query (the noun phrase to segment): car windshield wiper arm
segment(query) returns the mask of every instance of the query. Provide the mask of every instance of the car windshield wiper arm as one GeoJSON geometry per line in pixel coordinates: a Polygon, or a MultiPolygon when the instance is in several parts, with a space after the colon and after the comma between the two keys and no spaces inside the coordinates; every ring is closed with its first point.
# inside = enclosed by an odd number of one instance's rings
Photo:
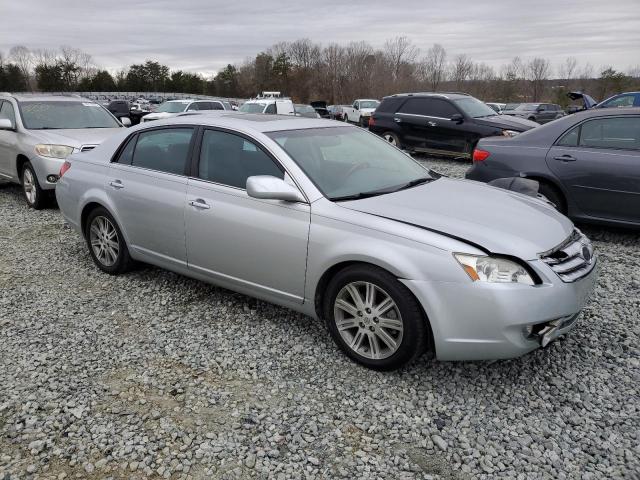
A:
{"type": "Polygon", "coordinates": [[[336,197],[330,197],[329,199],[332,201],[339,201],[354,200],[366,198],[395,192],[401,190],[409,188],[434,180],[433,178],[429,177],[420,177],[422,178],[415,179],[399,186],[395,186],[377,190],[364,192],[361,192],[354,194],[336,197]]]}

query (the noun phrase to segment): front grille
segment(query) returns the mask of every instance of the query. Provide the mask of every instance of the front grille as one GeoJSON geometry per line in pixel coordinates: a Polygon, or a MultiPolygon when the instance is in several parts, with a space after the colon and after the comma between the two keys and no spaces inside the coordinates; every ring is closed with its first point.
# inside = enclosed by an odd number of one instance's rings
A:
{"type": "Polygon", "coordinates": [[[571,235],[563,243],[551,250],[540,254],[541,260],[547,264],[563,281],[568,283],[576,281],[584,277],[592,271],[596,263],[593,247],[589,239],[578,230],[576,228],[571,235]]]}
{"type": "Polygon", "coordinates": [[[94,149],[97,145],[85,145],[81,147],[81,152],[84,152],[89,151],[94,149]]]}

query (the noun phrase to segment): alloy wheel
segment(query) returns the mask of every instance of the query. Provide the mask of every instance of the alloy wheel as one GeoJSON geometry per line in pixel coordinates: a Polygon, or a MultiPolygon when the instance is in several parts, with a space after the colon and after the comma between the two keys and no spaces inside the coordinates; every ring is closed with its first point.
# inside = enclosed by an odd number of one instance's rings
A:
{"type": "Polygon", "coordinates": [[[89,234],[90,245],[97,260],[104,266],[109,267],[115,264],[118,259],[120,249],[119,242],[118,233],[113,223],[107,218],[103,216],[96,216],[91,223],[89,234]]]}
{"type": "Polygon", "coordinates": [[[392,145],[395,146],[397,146],[396,137],[390,134],[386,134],[382,136],[382,137],[392,145]]]}
{"type": "Polygon", "coordinates": [[[377,360],[388,358],[398,350],[402,341],[404,327],[399,308],[389,294],[375,284],[368,282],[360,281],[349,283],[342,288],[336,297],[334,304],[334,318],[340,335],[348,347],[362,357],[377,360]]]}
{"type": "Polygon", "coordinates": [[[23,173],[23,189],[28,202],[32,205],[36,203],[37,197],[37,190],[34,175],[30,168],[26,168],[23,173]]]}

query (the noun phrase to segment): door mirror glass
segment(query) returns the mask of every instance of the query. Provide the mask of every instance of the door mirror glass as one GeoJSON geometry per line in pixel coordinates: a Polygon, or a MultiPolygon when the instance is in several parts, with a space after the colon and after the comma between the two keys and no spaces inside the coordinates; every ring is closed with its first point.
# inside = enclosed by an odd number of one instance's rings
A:
{"type": "Polygon", "coordinates": [[[459,124],[462,123],[463,123],[464,119],[463,115],[459,113],[455,113],[457,114],[452,115],[450,119],[452,121],[459,124]]]}
{"type": "Polygon", "coordinates": [[[0,118],[0,130],[13,130],[14,128],[13,124],[12,124],[11,120],[4,118],[0,118]]]}
{"type": "Polygon", "coordinates": [[[130,127],[132,124],[131,120],[127,117],[122,117],[120,120],[123,126],[128,127],[130,127]]]}
{"type": "Polygon", "coordinates": [[[248,177],[246,183],[246,190],[248,195],[253,198],[277,200],[292,202],[306,202],[306,200],[298,189],[281,179],[270,175],[257,175],[248,177]]]}

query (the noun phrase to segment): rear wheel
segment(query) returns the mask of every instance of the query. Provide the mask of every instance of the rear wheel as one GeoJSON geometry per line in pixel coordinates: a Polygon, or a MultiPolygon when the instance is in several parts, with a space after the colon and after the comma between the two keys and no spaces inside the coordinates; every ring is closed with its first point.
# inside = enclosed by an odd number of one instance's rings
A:
{"type": "Polygon", "coordinates": [[[30,162],[26,162],[23,167],[21,175],[21,181],[25,199],[29,207],[39,210],[45,207],[50,197],[40,186],[34,169],[30,162]]]}
{"type": "Polygon", "coordinates": [[[392,145],[402,149],[403,148],[399,138],[395,133],[388,131],[384,133],[383,133],[382,137],[388,142],[392,145]]]}
{"type": "Polygon", "coordinates": [[[539,193],[548,199],[555,207],[560,213],[567,214],[567,208],[566,201],[563,194],[558,188],[551,184],[547,182],[543,181],[539,181],[539,193]]]}
{"type": "Polygon", "coordinates": [[[124,273],[130,269],[133,262],[130,256],[123,236],[121,231],[113,217],[106,209],[100,207],[92,210],[87,219],[85,230],[85,238],[92,258],[97,267],[107,273],[114,275],[124,273]]]}
{"type": "Polygon", "coordinates": [[[367,367],[378,370],[393,370],[411,362],[426,350],[429,337],[429,330],[420,305],[410,291],[388,272],[370,265],[355,265],[339,272],[329,283],[323,305],[323,310],[331,334],[335,342],[350,358],[367,367]]]}

